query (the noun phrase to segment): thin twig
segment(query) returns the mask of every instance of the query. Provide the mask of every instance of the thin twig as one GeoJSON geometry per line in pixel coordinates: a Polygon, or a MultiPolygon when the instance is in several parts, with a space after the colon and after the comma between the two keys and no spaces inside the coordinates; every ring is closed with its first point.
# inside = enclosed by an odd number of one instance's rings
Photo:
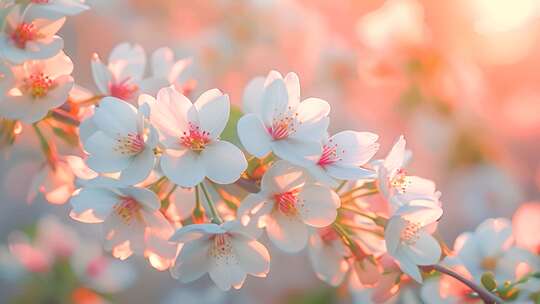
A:
{"type": "Polygon", "coordinates": [[[223,221],[219,215],[219,213],[216,208],[212,199],[211,199],[209,194],[205,186],[204,187],[204,182],[201,182],[199,185],[204,195],[210,210],[210,212],[212,216],[212,220],[215,224],[219,224],[223,223],[223,221]]]}
{"type": "Polygon", "coordinates": [[[505,302],[495,295],[476,283],[465,278],[456,272],[444,266],[440,265],[432,265],[433,269],[441,273],[448,275],[461,282],[468,287],[477,293],[480,299],[481,299],[487,304],[494,304],[492,303],[501,304],[505,302]]]}

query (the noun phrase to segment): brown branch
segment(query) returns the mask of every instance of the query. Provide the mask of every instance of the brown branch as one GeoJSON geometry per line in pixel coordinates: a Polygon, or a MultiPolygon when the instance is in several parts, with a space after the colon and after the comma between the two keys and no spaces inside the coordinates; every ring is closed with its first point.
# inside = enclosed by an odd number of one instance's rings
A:
{"type": "Polygon", "coordinates": [[[487,304],[501,304],[505,302],[495,295],[476,283],[465,278],[458,273],[444,266],[440,265],[431,265],[424,268],[431,268],[439,272],[450,276],[459,281],[477,293],[480,298],[487,304]]]}

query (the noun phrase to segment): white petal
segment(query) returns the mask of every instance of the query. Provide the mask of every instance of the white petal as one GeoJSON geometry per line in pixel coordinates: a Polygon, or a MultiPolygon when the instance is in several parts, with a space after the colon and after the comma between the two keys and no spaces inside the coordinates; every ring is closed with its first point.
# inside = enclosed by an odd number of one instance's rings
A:
{"type": "Polygon", "coordinates": [[[147,178],[154,167],[155,163],[155,156],[153,150],[147,148],[137,155],[132,158],[130,164],[126,168],[122,170],[120,177],[120,181],[127,184],[136,184],[143,181],[147,178]]]}
{"type": "Polygon", "coordinates": [[[191,225],[185,226],[177,230],[174,234],[170,239],[170,241],[180,243],[185,243],[202,238],[206,238],[212,235],[227,232],[218,225],[214,224],[193,224],[191,225]]]}
{"type": "Polygon", "coordinates": [[[278,118],[289,111],[289,102],[288,93],[284,81],[281,79],[276,79],[265,89],[263,97],[262,112],[262,117],[263,121],[266,126],[271,126],[274,118],[278,118]]]}
{"type": "Polygon", "coordinates": [[[124,155],[120,153],[115,149],[116,141],[101,131],[97,131],[84,142],[85,149],[90,155],[86,161],[88,166],[94,170],[101,173],[109,173],[121,171],[129,165],[131,160],[130,156],[124,155]]]}
{"type": "Polygon", "coordinates": [[[439,244],[435,238],[428,234],[424,232],[419,232],[419,237],[413,245],[403,246],[399,249],[398,253],[406,255],[410,261],[418,265],[431,265],[435,264],[440,261],[441,253],[441,249],[439,244]]]}
{"type": "Polygon", "coordinates": [[[277,211],[266,217],[266,230],[269,238],[278,248],[286,252],[291,253],[299,252],[306,246],[308,238],[308,230],[306,225],[299,219],[293,216],[286,216],[277,211]]]}
{"type": "Polygon", "coordinates": [[[406,258],[399,258],[401,259],[397,259],[400,268],[404,273],[408,275],[412,278],[419,283],[422,283],[423,279],[421,274],[417,266],[406,258]]]}
{"type": "Polygon", "coordinates": [[[307,180],[307,174],[303,168],[293,165],[286,161],[281,160],[274,163],[265,173],[261,182],[261,189],[267,193],[276,194],[286,192],[303,186],[307,180]]]}
{"type": "Polygon", "coordinates": [[[160,203],[159,199],[156,194],[152,191],[145,188],[133,187],[128,187],[126,188],[122,188],[119,190],[127,196],[131,197],[148,210],[151,211],[155,211],[159,209],[160,203]]]}
{"type": "Polygon", "coordinates": [[[378,150],[379,146],[376,142],[378,138],[377,134],[367,132],[343,131],[336,134],[329,139],[329,143],[337,145],[336,151],[340,159],[339,164],[345,164],[359,166],[366,164],[374,155],[378,150]]]}
{"type": "Polygon", "coordinates": [[[337,215],[337,209],[340,205],[340,198],[332,189],[319,185],[305,185],[299,193],[297,200],[297,208],[302,219],[306,224],[316,227],[324,227],[333,223],[337,215]]]}
{"type": "Polygon", "coordinates": [[[272,150],[277,156],[294,164],[302,166],[307,166],[312,162],[307,158],[315,158],[319,156],[322,152],[322,146],[320,142],[316,141],[305,141],[294,138],[289,138],[271,142],[272,150]]]}
{"type": "Polygon", "coordinates": [[[177,139],[181,136],[183,132],[189,130],[189,120],[188,115],[193,105],[185,96],[179,93],[172,87],[162,88],[158,93],[156,102],[149,102],[151,110],[151,114],[150,116],[152,124],[158,129],[161,135],[177,139]]]}
{"type": "Polygon", "coordinates": [[[400,244],[401,240],[400,238],[402,230],[406,227],[406,221],[398,216],[392,216],[389,220],[385,228],[385,235],[386,247],[390,255],[395,256],[400,244]]]}
{"type": "Polygon", "coordinates": [[[198,98],[194,104],[198,112],[199,126],[204,130],[210,133],[212,138],[217,138],[223,130],[228,122],[230,109],[230,104],[228,95],[224,95],[219,89],[212,89],[205,92],[198,98]]]}
{"type": "Polygon", "coordinates": [[[341,253],[336,251],[333,246],[331,246],[324,244],[318,235],[314,234],[310,237],[309,257],[314,270],[316,273],[318,278],[333,286],[337,286],[340,285],[349,269],[349,265],[346,261],[341,253]]]}
{"type": "Polygon", "coordinates": [[[113,206],[119,201],[118,196],[111,191],[105,189],[95,188],[84,188],[77,194],[71,198],[70,203],[73,208],[70,216],[79,221],[87,223],[96,223],[103,222],[108,215],[112,212],[113,206]]]}
{"type": "Polygon", "coordinates": [[[92,76],[97,87],[101,94],[109,94],[109,85],[112,80],[112,75],[108,68],[102,63],[98,55],[94,53],[91,63],[92,76]]]}
{"type": "Polygon", "coordinates": [[[404,166],[405,158],[405,148],[406,142],[403,136],[401,136],[393,146],[391,150],[388,154],[384,161],[384,165],[389,173],[389,174],[393,174],[394,171],[404,166]]]}
{"type": "Polygon", "coordinates": [[[208,271],[210,262],[209,260],[208,253],[210,242],[206,239],[197,239],[184,244],[177,258],[174,268],[171,269],[172,276],[184,283],[191,282],[200,278],[208,271]]]}
{"type": "Polygon", "coordinates": [[[327,172],[333,177],[337,179],[346,180],[375,179],[376,175],[375,171],[358,167],[350,166],[330,165],[326,167],[327,172]]]}
{"type": "Polygon", "coordinates": [[[214,264],[216,263],[210,265],[209,273],[210,277],[215,284],[223,291],[228,291],[232,286],[236,289],[241,287],[246,277],[246,273],[239,265],[233,264],[214,264]]]}
{"type": "Polygon", "coordinates": [[[146,60],[146,55],[144,50],[141,46],[136,44],[132,45],[128,43],[121,43],[114,48],[109,56],[108,65],[109,69],[112,70],[118,81],[122,81],[129,78],[133,81],[138,81],[142,79],[145,70],[146,60]]]}
{"type": "Polygon", "coordinates": [[[330,105],[324,100],[316,98],[308,98],[300,103],[297,109],[298,114],[297,118],[301,123],[298,127],[296,132],[291,137],[298,139],[320,141],[326,136],[329,122],[328,116],[330,111],[330,105]]]}
{"type": "Polygon", "coordinates": [[[255,240],[248,242],[241,240],[232,239],[233,245],[235,252],[237,258],[240,266],[245,272],[255,276],[261,277],[265,277],[269,271],[270,261],[270,256],[268,250],[260,243],[255,240]]]}
{"type": "Polygon", "coordinates": [[[251,220],[251,216],[256,218],[265,214],[261,211],[266,211],[264,207],[265,204],[272,204],[267,197],[263,196],[264,195],[250,193],[243,199],[237,211],[238,218],[240,219],[245,226],[251,220]]]}
{"type": "Polygon", "coordinates": [[[262,121],[254,114],[246,114],[238,121],[237,130],[239,138],[246,151],[251,154],[259,158],[262,158],[268,154],[271,150],[271,142],[272,140],[262,121]]]}
{"type": "Polygon", "coordinates": [[[206,174],[209,179],[219,184],[229,184],[235,182],[247,168],[247,162],[241,150],[229,142],[223,141],[216,141],[206,147],[201,154],[201,158],[204,163],[206,174]]]}
{"type": "Polygon", "coordinates": [[[284,81],[286,85],[287,90],[289,99],[289,105],[294,105],[295,108],[297,106],[300,101],[300,84],[299,79],[297,74],[293,72],[290,72],[285,76],[284,81]]]}
{"type": "Polygon", "coordinates": [[[160,163],[162,171],[171,181],[180,186],[185,187],[193,187],[203,181],[203,180],[206,175],[205,164],[200,156],[194,152],[188,149],[181,150],[183,151],[170,150],[166,150],[164,154],[162,155],[160,163]]]}
{"type": "Polygon", "coordinates": [[[130,104],[120,99],[113,97],[106,97],[101,100],[99,107],[95,108],[94,116],[92,117],[93,121],[97,128],[115,138],[120,135],[126,135],[130,133],[137,133],[137,110],[130,104]]]}
{"type": "Polygon", "coordinates": [[[245,114],[252,113],[260,116],[262,113],[262,99],[264,91],[264,86],[265,78],[261,77],[256,77],[249,82],[244,90],[242,99],[243,103],[242,108],[245,114]]]}
{"type": "Polygon", "coordinates": [[[167,79],[169,73],[172,67],[174,59],[174,53],[169,47],[163,47],[156,50],[152,53],[151,59],[151,63],[152,75],[167,79]]]}

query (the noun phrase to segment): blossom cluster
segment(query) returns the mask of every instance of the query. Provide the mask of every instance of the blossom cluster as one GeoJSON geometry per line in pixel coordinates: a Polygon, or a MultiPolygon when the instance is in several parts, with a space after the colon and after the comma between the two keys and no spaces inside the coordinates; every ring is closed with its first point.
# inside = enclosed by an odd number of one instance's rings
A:
{"type": "MultiPolygon", "coordinates": [[[[207,274],[220,290],[241,289],[248,275],[265,278],[270,272],[271,258],[268,245],[291,255],[306,250],[316,276],[333,287],[347,283],[353,293],[369,292],[370,301],[383,302],[397,295],[400,289],[413,282],[424,283],[421,296],[429,303],[531,299],[538,295],[534,285],[538,272],[536,252],[518,247],[508,221],[501,219],[489,220],[480,225],[475,232],[460,236],[451,251],[437,234],[438,221],[443,217],[441,194],[432,180],[410,174],[406,168],[412,157],[404,136],[399,136],[388,152],[381,156],[378,135],[369,131],[346,130],[330,135],[330,103],[320,98],[301,98],[300,78],[294,71],[284,75],[273,70],[246,83],[243,93],[241,109],[234,105],[227,94],[216,88],[200,90],[195,79],[189,79],[184,72],[191,62],[190,58],[176,59],[172,50],[166,47],[155,50],[148,60],[145,50],[138,44],[121,43],[112,50],[105,64],[96,53],[89,59],[96,90],[81,88],[71,76],[74,64],[63,52],[63,40],[56,34],[67,18],[89,8],[76,0],[8,2],[2,9],[6,15],[0,38],[0,111],[2,130],[11,145],[24,124],[31,124],[46,160],[39,175],[34,178],[31,199],[40,191],[51,204],[70,203],[70,218],[83,223],[102,225],[103,247],[117,259],[124,260],[134,255],[146,258],[151,266],[161,271],[168,270],[174,278],[184,283],[195,281],[207,274]],[[59,139],[80,150],[82,156],[60,155],[52,138],[59,139]],[[534,287],[519,289],[515,286],[526,283],[534,287]],[[472,285],[458,285],[457,277],[472,285]]],[[[22,260],[29,269],[36,272],[50,267],[51,254],[22,260]]],[[[34,252],[29,241],[19,239],[9,248],[23,257],[34,252]]]]}

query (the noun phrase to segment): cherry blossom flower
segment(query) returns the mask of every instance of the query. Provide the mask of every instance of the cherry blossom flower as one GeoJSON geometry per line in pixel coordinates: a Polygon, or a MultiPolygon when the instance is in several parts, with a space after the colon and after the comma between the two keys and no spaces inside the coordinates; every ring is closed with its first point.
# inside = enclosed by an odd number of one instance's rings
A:
{"type": "Polygon", "coordinates": [[[151,111],[150,118],[154,126],[158,129],[160,136],[160,141],[164,148],[160,163],[162,172],[173,182],[183,187],[192,187],[203,181],[205,177],[219,184],[227,184],[236,181],[247,167],[247,163],[241,150],[229,142],[220,140],[219,136],[227,123],[229,115],[229,98],[217,89],[207,90],[193,103],[172,86],[160,90],[157,96],[157,100],[147,94],[142,97],[149,106],[151,111]]]}
{"type": "Polygon", "coordinates": [[[283,78],[279,72],[271,71],[266,78],[258,77],[252,80],[244,90],[243,107],[245,114],[238,122],[238,134],[242,144],[249,153],[257,157],[261,158],[271,152],[283,159],[299,165],[309,164],[308,157],[316,157],[322,155],[322,147],[321,142],[326,134],[329,121],[328,115],[330,111],[330,107],[326,101],[316,98],[309,98],[300,102],[300,86],[298,76],[294,73],[289,73],[283,78]]]}
{"type": "Polygon", "coordinates": [[[441,254],[441,248],[438,242],[431,234],[438,220],[442,214],[442,209],[434,202],[423,200],[415,200],[399,208],[396,212],[388,221],[385,231],[386,248],[389,254],[397,260],[402,271],[410,276],[418,282],[422,282],[422,277],[417,265],[433,265],[439,261],[441,254]]]}
{"type": "Polygon", "coordinates": [[[261,184],[261,191],[256,194],[249,194],[241,204],[238,210],[238,215],[242,220],[244,224],[253,220],[258,221],[259,226],[264,226],[271,241],[280,249],[287,252],[298,252],[306,246],[308,239],[308,227],[322,228],[332,224],[336,217],[340,202],[339,196],[330,188],[317,184],[310,180],[309,176],[305,170],[286,161],[277,161],[263,176],[261,184]]]}
{"type": "Polygon", "coordinates": [[[155,161],[154,149],[158,143],[158,133],[150,124],[143,111],[137,109],[125,101],[112,97],[106,97],[100,102],[100,106],[95,109],[95,113],[88,119],[95,128],[91,135],[87,135],[83,139],[83,145],[89,156],[86,160],[87,165],[96,172],[103,173],[109,173],[120,172],[119,181],[126,184],[135,184],[144,180],[154,167],[155,161]]]}
{"type": "Polygon", "coordinates": [[[128,43],[123,43],[116,46],[111,52],[108,59],[108,66],[103,63],[97,54],[94,54],[91,62],[92,74],[97,87],[100,93],[105,96],[112,96],[127,101],[135,102],[140,93],[145,93],[154,95],[164,84],[163,82],[152,78],[144,78],[144,74],[146,66],[146,54],[143,48],[139,45],[132,45],[128,43]]]}
{"type": "Polygon", "coordinates": [[[385,159],[378,167],[378,185],[381,192],[389,201],[394,209],[406,204],[412,199],[425,199],[438,200],[440,193],[436,191],[434,182],[417,176],[409,176],[403,168],[408,161],[409,156],[405,148],[406,141],[401,135],[385,159]]]}
{"type": "Polygon", "coordinates": [[[33,19],[38,18],[50,19],[51,20],[58,19],[67,16],[73,16],[82,13],[90,8],[84,4],[84,0],[31,0],[27,8],[26,15],[33,19]]]}
{"type": "Polygon", "coordinates": [[[349,262],[347,261],[346,257],[350,255],[350,251],[345,245],[335,230],[331,226],[312,230],[309,240],[308,250],[310,261],[318,278],[333,286],[339,286],[343,281],[350,268],[349,262]]]}
{"type": "Polygon", "coordinates": [[[173,84],[178,91],[187,96],[192,88],[186,78],[186,68],[190,65],[192,60],[189,58],[175,60],[174,53],[170,48],[163,47],[153,51],[151,58],[151,64],[152,76],[155,82],[163,84],[159,87],[165,87],[173,84]]]}
{"type": "MultiPolygon", "coordinates": [[[[105,239],[105,249],[112,252],[113,256],[123,260],[128,258],[134,253],[142,256],[147,246],[149,239],[154,233],[160,235],[162,239],[167,239],[173,234],[173,229],[165,218],[158,210],[160,206],[159,200],[155,193],[146,189],[133,187],[117,188],[89,187],[80,190],[77,194],[73,196],[70,202],[73,208],[70,215],[73,219],[86,223],[104,223],[105,239]]],[[[162,254],[167,255],[168,251],[162,254]]]]}
{"type": "Polygon", "coordinates": [[[7,60],[16,64],[20,64],[28,60],[35,60],[51,58],[60,52],[63,47],[63,41],[61,37],[55,35],[65,22],[65,18],[61,18],[56,20],[38,19],[29,19],[27,15],[23,17],[20,6],[13,7],[6,19],[6,23],[3,30],[0,34],[0,56],[7,60]]]}
{"type": "Polygon", "coordinates": [[[322,154],[315,158],[313,164],[305,167],[310,173],[320,181],[334,187],[338,185],[337,180],[348,180],[373,179],[377,176],[374,171],[361,167],[369,161],[377,151],[380,145],[376,142],[379,137],[375,134],[368,132],[342,131],[325,140],[323,144],[322,154]]]}
{"type": "Polygon", "coordinates": [[[473,233],[467,232],[460,235],[456,240],[454,244],[454,250],[474,277],[480,277],[484,271],[492,271],[497,276],[503,275],[500,271],[501,260],[502,262],[508,252],[511,256],[518,252],[510,250],[513,244],[513,240],[511,223],[507,219],[501,218],[495,219],[487,219],[479,225],[473,233]]]}
{"type": "Polygon", "coordinates": [[[12,72],[15,79],[15,86],[7,92],[0,102],[0,115],[12,119],[21,120],[27,123],[33,123],[42,119],[50,110],[60,106],[66,102],[68,97],[69,92],[73,86],[73,79],[70,75],[73,69],[73,65],[70,59],[62,51],[55,56],[49,59],[36,61],[36,60],[27,61],[21,65],[12,67],[12,72]]]}
{"type": "Polygon", "coordinates": [[[233,287],[238,290],[243,284],[247,274],[258,277],[265,277],[269,271],[270,256],[266,248],[256,240],[252,232],[245,227],[238,221],[229,221],[220,225],[214,224],[196,224],[187,226],[180,229],[171,237],[172,241],[183,244],[174,267],[171,272],[174,277],[185,283],[193,281],[208,273],[213,282],[222,290],[226,291],[233,287]]]}

